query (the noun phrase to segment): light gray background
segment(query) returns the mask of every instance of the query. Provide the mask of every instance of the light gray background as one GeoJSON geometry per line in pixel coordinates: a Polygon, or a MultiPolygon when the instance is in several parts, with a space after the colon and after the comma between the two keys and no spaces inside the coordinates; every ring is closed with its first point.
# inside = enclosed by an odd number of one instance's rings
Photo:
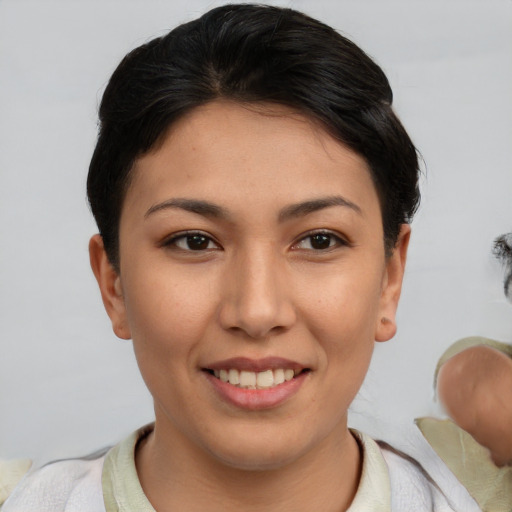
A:
{"type": "MultiPolygon", "coordinates": [[[[135,0],[56,1],[0,0],[0,455],[6,457],[30,456],[40,462],[55,458],[80,455],[116,441],[152,418],[151,400],[138,373],[129,342],[118,341],[111,331],[88,265],[87,241],[96,230],[84,199],[86,172],[96,136],[96,107],[108,77],[127,50],[223,2],[135,0]]],[[[452,341],[468,335],[483,335],[512,342],[512,306],[504,300],[500,266],[489,256],[493,237],[512,229],[512,0],[298,0],[272,3],[294,7],[329,23],[359,43],[385,69],[395,91],[396,109],[427,162],[422,207],[413,226],[413,237],[399,318],[399,332],[394,341],[378,346],[364,387],[352,408],[352,424],[407,449],[401,430],[416,416],[437,413],[432,391],[432,376],[437,358],[452,341]]]]}

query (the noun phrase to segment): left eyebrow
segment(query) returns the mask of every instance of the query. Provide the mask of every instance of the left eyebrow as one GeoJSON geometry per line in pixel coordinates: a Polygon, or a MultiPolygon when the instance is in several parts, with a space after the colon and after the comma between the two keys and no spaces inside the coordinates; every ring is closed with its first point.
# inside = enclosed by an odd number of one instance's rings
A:
{"type": "Polygon", "coordinates": [[[307,215],[314,212],[327,208],[335,206],[339,206],[346,207],[351,209],[360,215],[362,215],[362,210],[358,205],[348,200],[341,196],[328,196],[330,197],[319,198],[290,205],[282,209],[279,214],[278,218],[280,222],[307,215]]]}
{"type": "Polygon", "coordinates": [[[172,199],[154,205],[148,209],[143,217],[147,218],[156,212],[169,209],[180,209],[206,217],[215,218],[228,218],[229,216],[228,212],[223,208],[213,203],[201,200],[178,198],[172,199]]]}

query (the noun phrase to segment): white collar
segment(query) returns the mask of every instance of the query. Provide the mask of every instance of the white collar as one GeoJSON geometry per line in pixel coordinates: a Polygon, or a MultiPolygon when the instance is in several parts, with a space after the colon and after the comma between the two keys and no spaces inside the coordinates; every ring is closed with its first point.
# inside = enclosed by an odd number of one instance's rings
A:
{"type": "MultiPolygon", "coordinates": [[[[134,456],[135,448],[138,441],[150,433],[153,428],[152,424],[139,429],[123,441],[111,449],[106,456],[103,469],[102,482],[106,512],[155,512],[143,491],[136,470],[134,456]]],[[[390,480],[387,466],[379,446],[368,436],[355,430],[351,430],[361,448],[363,455],[363,462],[360,483],[354,499],[347,512],[391,512],[390,480]]]]}

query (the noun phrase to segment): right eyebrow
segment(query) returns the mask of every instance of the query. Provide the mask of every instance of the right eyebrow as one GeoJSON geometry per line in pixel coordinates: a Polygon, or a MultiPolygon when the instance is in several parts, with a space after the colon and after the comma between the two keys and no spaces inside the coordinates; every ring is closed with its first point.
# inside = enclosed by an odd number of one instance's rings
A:
{"type": "Polygon", "coordinates": [[[147,218],[151,215],[159,211],[170,209],[180,209],[206,217],[227,219],[229,216],[228,212],[220,206],[210,202],[202,200],[178,198],[167,200],[156,204],[150,207],[143,217],[147,218]]]}
{"type": "Polygon", "coordinates": [[[336,206],[346,207],[356,212],[360,215],[362,215],[362,210],[357,204],[341,196],[328,196],[314,199],[287,206],[279,213],[279,220],[282,222],[294,218],[304,216],[323,209],[336,206]]]}

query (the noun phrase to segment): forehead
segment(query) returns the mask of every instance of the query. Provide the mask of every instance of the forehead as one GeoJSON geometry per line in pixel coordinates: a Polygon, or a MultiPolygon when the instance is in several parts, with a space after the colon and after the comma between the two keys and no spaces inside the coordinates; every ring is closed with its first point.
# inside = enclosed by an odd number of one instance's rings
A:
{"type": "Polygon", "coordinates": [[[317,122],[286,107],[266,104],[244,105],[227,101],[216,101],[195,109],[175,123],[165,135],[159,145],[136,162],[125,203],[148,201],[158,202],[173,197],[188,196],[230,203],[233,207],[251,204],[265,207],[304,200],[305,196],[347,194],[353,202],[373,203],[378,207],[378,199],[366,161],[360,156],[336,140],[317,122]]]}

